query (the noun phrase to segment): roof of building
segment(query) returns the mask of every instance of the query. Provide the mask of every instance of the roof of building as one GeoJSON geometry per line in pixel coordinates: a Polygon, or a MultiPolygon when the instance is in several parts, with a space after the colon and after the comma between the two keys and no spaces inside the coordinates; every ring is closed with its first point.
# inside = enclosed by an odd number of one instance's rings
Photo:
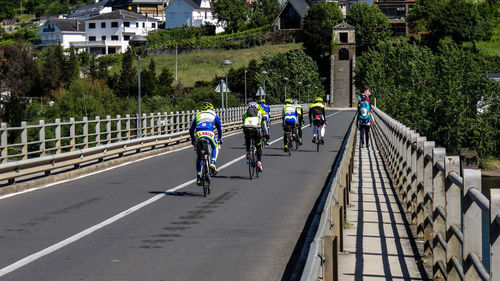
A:
{"type": "Polygon", "coordinates": [[[119,6],[135,4],[161,4],[164,2],[168,2],[167,0],[163,1],[164,0],[111,0],[111,5],[114,6],[119,6]]]}
{"type": "Polygon", "coordinates": [[[206,8],[201,8],[201,4],[202,0],[172,0],[170,4],[171,4],[176,1],[182,1],[184,2],[192,8],[195,9],[208,9],[206,8]]]}
{"type": "Polygon", "coordinates": [[[100,11],[104,8],[108,6],[111,6],[111,0],[102,0],[96,3],[93,3],[83,6],[76,10],[67,17],[70,18],[82,17],[86,15],[91,16],[98,15],[100,11]]]}
{"type": "Polygon", "coordinates": [[[340,29],[351,30],[355,30],[355,27],[346,23],[347,22],[343,22],[333,27],[333,29],[340,29]]]}
{"type": "Polygon", "coordinates": [[[500,79],[500,73],[488,73],[488,76],[492,79],[496,79],[494,80],[500,79]]]}
{"type": "MultiPolygon", "coordinates": [[[[288,0],[288,3],[290,3],[302,19],[303,18],[304,18],[307,12],[311,5],[311,4],[309,1],[305,0],[288,0]]],[[[285,6],[286,8],[286,5],[285,6]]]]}
{"type": "Polygon", "coordinates": [[[111,20],[115,19],[128,20],[145,20],[145,19],[153,21],[158,21],[157,19],[149,17],[147,17],[141,14],[125,10],[116,10],[109,13],[106,13],[95,16],[88,19],[89,20],[111,20]]]}
{"type": "Polygon", "coordinates": [[[85,30],[85,25],[84,21],[73,19],[50,19],[46,22],[51,21],[59,30],[64,31],[79,31],[84,32],[85,30]]]}

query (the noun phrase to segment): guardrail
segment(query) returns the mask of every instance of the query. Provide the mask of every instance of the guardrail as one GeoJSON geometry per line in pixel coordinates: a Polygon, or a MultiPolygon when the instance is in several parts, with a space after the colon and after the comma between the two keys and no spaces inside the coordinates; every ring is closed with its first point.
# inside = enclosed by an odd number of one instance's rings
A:
{"type": "Polygon", "coordinates": [[[347,205],[349,204],[349,193],[351,190],[352,176],[354,169],[354,152],[357,129],[357,124],[355,117],[344,139],[340,150],[332,169],[332,173],[329,178],[325,191],[326,197],[322,198],[322,202],[316,211],[318,215],[319,223],[316,234],[310,246],[306,262],[301,277],[301,281],[316,280],[337,280],[338,270],[338,252],[343,252],[343,228],[347,205]]]}
{"type": "Polygon", "coordinates": [[[459,156],[447,156],[445,148],[435,147],[435,142],[429,140],[374,107],[376,124],[373,131],[391,172],[394,184],[402,197],[402,204],[408,213],[411,213],[411,222],[417,225],[418,237],[424,239],[424,254],[432,259],[433,271],[433,280],[500,280],[500,192],[492,189],[489,200],[481,191],[481,170],[461,169],[459,156]],[[489,217],[490,227],[489,239],[490,251],[490,272],[482,264],[482,237],[483,231],[481,216],[482,212],[489,217]]]}
{"type": "MultiPolygon", "coordinates": [[[[0,180],[8,180],[9,184],[14,184],[16,178],[39,173],[50,175],[54,170],[66,167],[78,168],[82,164],[94,161],[102,162],[105,157],[116,156],[120,157],[127,153],[132,152],[138,153],[145,149],[153,149],[167,146],[189,140],[189,127],[197,111],[183,111],[160,114],[143,115],[140,119],[143,138],[137,138],[137,124],[138,118],[127,115],[124,119],[119,116],[115,118],[108,116],[104,120],[97,117],[93,120],[89,120],[85,117],[80,122],[72,118],[67,122],[56,119],[55,123],[47,124],[42,120],[36,125],[29,125],[25,122],[21,122],[21,127],[8,127],[4,122],[0,126],[0,180]],[[8,143],[8,139],[14,136],[19,142],[8,143]]],[[[229,131],[242,127],[242,116],[247,108],[243,107],[236,108],[222,109],[215,110],[221,119],[224,131],[229,131]]],[[[281,105],[271,106],[271,121],[281,120],[281,105]]],[[[303,108],[308,109],[306,103],[303,108]]]]}

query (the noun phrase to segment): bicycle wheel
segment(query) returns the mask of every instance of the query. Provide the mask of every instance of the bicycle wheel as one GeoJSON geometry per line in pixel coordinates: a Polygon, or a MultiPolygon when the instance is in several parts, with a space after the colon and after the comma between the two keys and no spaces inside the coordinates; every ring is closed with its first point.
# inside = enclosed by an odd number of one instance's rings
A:
{"type": "Polygon", "coordinates": [[[210,192],[210,180],[209,169],[208,160],[205,159],[203,162],[202,171],[203,190],[204,197],[206,197],[210,192]]]}
{"type": "Polygon", "coordinates": [[[287,137],[288,152],[289,156],[291,156],[291,152],[293,144],[292,141],[291,132],[288,132],[287,137]]]}
{"type": "Polygon", "coordinates": [[[319,133],[318,135],[317,133],[316,138],[317,152],[319,152],[320,142],[319,133]]]}
{"type": "Polygon", "coordinates": [[[250,148],[250,156],[248,161],[249,175],[251,180],[253,177],[254,172],[253,168],[254,164],[253,159],[254,161],[254,153],[253,142],[250,148]]]}
{"type": "Polygon", "coordinates": [[[257,158],[256,154],[258,153],[256,151],[257,149],[254,145],[253,150],[253,156],[252,154],[253,158],[254,168],[256,178],[260,177],[259,176],[259,170],[257,166],[258,160],[255,158],[257,158]]]}

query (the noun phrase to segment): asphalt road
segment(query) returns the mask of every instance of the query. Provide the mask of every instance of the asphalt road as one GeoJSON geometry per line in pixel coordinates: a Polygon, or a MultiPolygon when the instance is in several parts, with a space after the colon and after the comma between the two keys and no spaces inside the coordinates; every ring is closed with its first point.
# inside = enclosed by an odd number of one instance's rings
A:
{"type": "MultiPolygon", "coordinates": [[[[290,157],[282,149],[282,140],[278,140],[263,151],[263,172],[258,179],[250,180],[245,160],[242,134],[225,137],[218,162],[219,172],[213,182],[212,194],[203,199],[201,188],[194,184],[194,150],[189,148],[153,157],[111,169],[76,180],[69,181],[27,193],[0,199],[0,280],[46,281],[102,280],[106,281],[165,280],[281,280],[292,253],[342,143],[355,111],[328,111],[328,124],[325,143],[318,154],[311,140],[311,127],[304,129],[304,145],[290,157]]],[[[272,142],[282,136],[281,129],[277,124],[271,127],[272,142]]]]}

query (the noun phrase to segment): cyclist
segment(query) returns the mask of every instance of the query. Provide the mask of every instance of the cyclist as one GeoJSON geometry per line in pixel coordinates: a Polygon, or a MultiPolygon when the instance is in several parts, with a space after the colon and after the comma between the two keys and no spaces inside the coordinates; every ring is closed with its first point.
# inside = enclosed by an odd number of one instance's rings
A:
{"type": "Polygon", "coordinates": [[[295,126],[297,125],[298,121],[298,115],[296,107],[292,104],[292,100],[290,99],[286,99],[285,102],[282,113],[282,118],[283,122],[282,124],[284,132],[284,139],[283,137],[284,145],[284,152],[288,151],[288,146],[287,133],[290,129],[293,132],[295,132],[295,126]]]}
{"type": "Polygon", "coordinates": [[[324,139],[326,120],[325,112],[325,108],[322,97],[318,97],[315,99],[315,103],[310,106],[309,113],[309,118],[311,125],[313,128],[313,137],[312,142],[315,143],[315,138],[318,133],[320,133],[320,140],[321,144],[324,144],[324,139]]]}
{"type": "Polygon", "coordinates": [[[262,153],[262,127],[266,122],[263,118],[263,116],[259,109],[259,105],[255,102],[251,101],[248,105],[247,110],[243,116],[243,130],[245,138],[246,153],[246,159],[249,160],[250,158],[250,147],[251,139],[253,139],[257,150],[257,161],[258,159],[257,167],[261,173],[263,169],[261,161],[262,153]]]}
{"type": "Polygon", "coordinates": [[[295,101],[294,99],[294,106],[296,107],[298,115],[298,127],[297,125],[298,131],[299,141],[299,145],[302,145],[302,127],[304,122],[303,119],[302,107],[301,106],[296,99],[295,101]]]}
{"type": "MultiPolygon", "coordinates": [[[[218,142],[222,144],[222,133],[221,122],[218,116],[213,110],[214,108],[212,104],[208,102],[204,102],[201,107],[201,111],[196,114],[191,124],[190,130],[191,142],[194,146],[200,139],[204,139],[208,140],[211,145],[212,149],[212,157],[210,167],[211,172],[215,175],[217,172],[216,166],[216,162],[219,150],[218,142]],[[218,134],[218,140],[215,139],[214,126],[216,127],[218,134]]],[[[201,186],[201,156],[197,151],[196,163],[197,177],[197,184],[201,186]]]]}
{"type": "Polygon", "coordinates": [[[270,137],[270,130],[269,126],[270,120],[270,108],[269,106],[264,99],[261,99],[259,102],[259,110],[262,114],[265,121],[265,123],[263,123],[262,128],[264,133],[264,137],[269,141],[270,137]]]}

